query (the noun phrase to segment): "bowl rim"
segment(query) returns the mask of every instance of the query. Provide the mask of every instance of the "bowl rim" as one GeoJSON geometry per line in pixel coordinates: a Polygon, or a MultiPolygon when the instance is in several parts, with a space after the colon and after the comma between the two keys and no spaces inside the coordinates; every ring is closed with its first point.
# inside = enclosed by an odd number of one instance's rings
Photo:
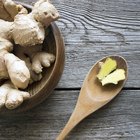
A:
{"type": "MultiPolygon", "coordinates": [[[[45,100],[52,92],[58,83],[62,75],[64,69],[65,57],[65,48],[63,38],[59,29],[55,22],[52,22],[50,26],[52,34],[53,34],[55,40],[56,48],[56,59],[52,69],[51,73],[48,78],[45,82],[45,86],[36,94],[32,96],[31,97],[31,98],[26,101],[21,105],[17,108],[13,110],[9,110],[5,108],[1,111],[0,110],[1,114],[13,114],[26,111],[31,109],[39,104],[45,100]],[[61,62],[61,66],[60,64],[61,62]]],[[[30,10],[31,8],[32,10],[32,6],[22,2],[14,1],[19,4],[20,4],[26,8],[30,10]]]]}

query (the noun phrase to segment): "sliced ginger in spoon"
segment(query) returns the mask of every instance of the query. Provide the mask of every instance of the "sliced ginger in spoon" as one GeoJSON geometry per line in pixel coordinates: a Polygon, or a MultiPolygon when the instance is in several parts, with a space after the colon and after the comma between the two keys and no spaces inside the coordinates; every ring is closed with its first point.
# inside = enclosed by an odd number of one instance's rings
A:
{"type": "Polygon", "coordinates": [[[112,72],[112,73],[108,75],[101,81],[102,85],[103,86],[111,83],[114,84],[118,84],[118,82],[125,79],[125,73],[124,69],[116,69],[116,70],[112,72]]]}
{"type": "Polygon", "coordinates": [[[125,79],[125,70],[123,69],[117,69],[117,64],[116,60],[110,59],[112,58],[108,58],[104,61],[106,62],[99,62],[99,65],[101,68],[97,76],[97,77],[100,81],[102,84],[102,86],[109,84],[118,84],[118,82],[125,79]]]}
{"type": "Polygon", "coordinates": [[[97,78],[100,80],[103,80],[106,76],[114,70],[115,70],[117,66],[117,62],[114,60],[110,58],[107,58],[104,63],[100,63],[101,68],[98,75],[97,74],[97,78]]]}

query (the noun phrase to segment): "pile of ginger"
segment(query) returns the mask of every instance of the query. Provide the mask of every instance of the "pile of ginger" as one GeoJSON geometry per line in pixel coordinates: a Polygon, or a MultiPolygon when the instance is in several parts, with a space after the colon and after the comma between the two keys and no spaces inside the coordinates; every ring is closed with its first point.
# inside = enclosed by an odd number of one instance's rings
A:
{"type": "Polygon", "coordinates": [[[42,76],[42,71],[43,67],[49,67],[55,60],[55,55],[42,51],[42,44],[45,38],[45,30],[51,23],[59,18],[59,14],[55,7],[47,0],[38,0],[33,7],[32,12],[28,13],[27,9],[20,5],[15,3],[11,0],[0,0],[0,84],[0,109],[4,107],[4,106],[9,109],[14,109],[21,105],[23,101],[30,98],[30,94],[24,90],[30,84],[36,81],[41,80],[42,76]],[[15,44],[19,46],[15,49],[15,44]]]}

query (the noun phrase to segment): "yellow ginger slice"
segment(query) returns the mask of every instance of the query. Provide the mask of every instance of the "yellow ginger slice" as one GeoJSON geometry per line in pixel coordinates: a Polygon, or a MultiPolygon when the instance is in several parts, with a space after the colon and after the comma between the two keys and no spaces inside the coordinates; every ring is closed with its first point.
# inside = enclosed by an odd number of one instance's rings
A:
{"type": "Polygon", "coordinates": [[[101,80],[103,79],[110,73],[114,70],[115,70],[117,66],[117,62],[114,60],[110,58],[107,58],[104,63],[100,64],[101,68],[97,76],[98,79],[101,80]]]}
{"type": "Polygon", "coordinates": [[[112,84],[110,83],[114,84],[118,84],[118,82],[125,79],[125,73],[124,69],[116,69],[115,71],[108,75],[101,81],[102,85],[103,86],[108,84],[112,84]]]}

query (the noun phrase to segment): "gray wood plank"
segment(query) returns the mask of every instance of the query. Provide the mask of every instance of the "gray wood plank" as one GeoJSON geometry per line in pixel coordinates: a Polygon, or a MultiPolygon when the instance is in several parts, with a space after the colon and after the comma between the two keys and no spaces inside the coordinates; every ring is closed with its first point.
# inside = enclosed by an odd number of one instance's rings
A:
{"type": "MultiPolygon", "coordinates": [[[[57,87],[58,88],[77,88],[81,87],[83,79],[90,68],[96,61],[104,56],[111,55],[115,54],[124,56],[128,62],[129,70],[129,76],[128,81],[125,87],[133,87],[137,88],[140,87],[140,81],[139,83],[140,75],[140,15],[140,1],[138,0],[132,1],[134,0],[121,0],[117,1],[113,0],[108,1],[108,0],[99,1],[93,0],[77,0],[71,1],[67,0],[63,1],[55,0],[50,1],[55,5],[61,14],[61,18],[56,22],[60,29],[64,38],[66,49],[66,60],[65,69],[62,78],[57,87]]],[[[36,0],[18,0],[29,4],[33,4],[36,0]]]]}
{"type": "MultiPolygon", "coordinates": [[[[0,140],[19,140],[17,139],[26,140],[54,140],[69,118],[73,110],[76,103],[78,97],[79,91],[70,91],[66,90],[62,91],[56,90],[48,99],[37,107],[25,113],[17,114],[14,116],[0,116],[0,140]]],[[[120,95],[119,95],[110,103],[98,111],[91,115],[79,124],[71,133],[68,138],[68,140],[109,140],[119,140],[117,139],[126,140],[138,140],[140,136],[140,103],[139,105],[140,97],[140,90],[123,90],[120,95]]]]}
{"type": "MultiPolygon", "coordinates": [[[[82,0],[51,0],[53,4],[57,7],[62,17],[56,22],[60,29],[64,38],[66,49],[66,61],[64,73],[57,87],[58,88],[72,88],[72,89],[81,87],[83,81],[86,74],[92,65],[99,59],[107,55],[118,54],[124,56],[128,62],[129,68],[129,78],[125,87],[140,88],[140,13],[140,0],[118,0],[117,2],[114,0],[86,0],[88,1],[82,0]]],[[[0,140],[19,140],[17,139],[26,140],[54,140],[69,118],[74,108],[80,90],[55,90],[51,96],[44,102],[37,107],[25,113],[17,114],[14,116],[0,116],[0,140]]],[[[121,94],[110,103],[103,108],[91,115],[78,125],[70,135],[69,134],[68,140],[119,140],[117,139],[126,140],[138,140],[140,136],[140,107],[139,103],[140,97],[140,90],[123,90],[121,94]]],[[[32,5],[36,0],[18,0],[32,5]]]]}

